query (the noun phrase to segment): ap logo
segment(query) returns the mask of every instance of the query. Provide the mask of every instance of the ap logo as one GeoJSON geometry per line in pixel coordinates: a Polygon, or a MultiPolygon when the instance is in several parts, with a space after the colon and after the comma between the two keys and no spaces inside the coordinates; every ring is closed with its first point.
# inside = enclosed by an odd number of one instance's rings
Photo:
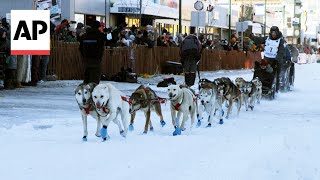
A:
{"type": "Polygon", "coordinates": [[[11,55],[50,55],[50,10],[11,10],[11,55]]]}

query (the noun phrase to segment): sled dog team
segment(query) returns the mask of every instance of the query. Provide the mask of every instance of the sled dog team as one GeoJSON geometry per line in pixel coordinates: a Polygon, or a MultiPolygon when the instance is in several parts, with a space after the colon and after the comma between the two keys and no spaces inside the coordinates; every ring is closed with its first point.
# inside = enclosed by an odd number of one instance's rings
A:
{"type": "Polygon", "coordinates": [[[182,131],[186,130],[185,125],[190,115],[192,128],[196,117],[197,119],[197,127],[201,126],[204,112],[208,113],[207,128],[212,126],[214,116],[218,112],[219,123],[223,125],[223,120],[224,112],[222,108],[224,102],[228,108],[226,118],[229,118],[235,102],[237,106],[237,115],[239,115],[241,105],[245,105],[246,112],[249,109],[253,110],[256,102],[259,104],[262,96],[262,83],[257,77],[251,81],[246,81],[240,77],[235,79],[235,83],[225,76],[211,81],[207,79],[201,79],[199,82],[199,94],[195,94],[195,91],[183,85],[170,85],[167,89],[168,98],[161,98],[149,87],[141,85],[135,90],[129,98],[121,92],[110,83],[97,85],[93,83],[78,85],[75,91],[75,97],[82,115],[83,125],[83,141],[87,141],[88,132],[87,127],[87,118],[89,114],[97,121],[96,136],[101,137],[104,141],[110,138],[108,132],[108,127],[111,121],[117,125],[121,136],[126,137],[128,130],[134,131],[134,121],[137,110],[143,111],[146,119],[143,133],[147,133],[149,129],[152,132],[154,128],[150,119],[150,112],[154,110],[159,117],[161,127],[166,126],[162,113],[161,104],[169,100],[170,104],[171,118],[174,129],[173,136],[180,135],[182,131]],[[131,114],[130,124],[128,121],[129,119],[128,114],[131,114]],[[119,114],[121,121],[117,120],[119,114]],[[182,115],[182,123],[179,122],[182,115]]]}

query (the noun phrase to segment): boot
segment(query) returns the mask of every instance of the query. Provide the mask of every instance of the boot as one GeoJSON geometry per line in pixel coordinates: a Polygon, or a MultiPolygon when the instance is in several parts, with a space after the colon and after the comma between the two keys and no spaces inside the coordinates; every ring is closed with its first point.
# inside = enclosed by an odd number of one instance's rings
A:
{"type": "Polygon", "coordinates": [[[193,86],[195,81],[196,75],[195,73],[186,73],[185,76],[185,81],[186,85],[190,86],[189,87],[193,86]]]}

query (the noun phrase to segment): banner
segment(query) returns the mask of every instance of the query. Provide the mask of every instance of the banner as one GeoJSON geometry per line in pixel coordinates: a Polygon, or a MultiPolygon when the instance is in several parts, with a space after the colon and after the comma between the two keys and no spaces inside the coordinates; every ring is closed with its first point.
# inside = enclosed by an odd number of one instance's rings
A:
{"type": "Polygon", "coordinates": [[[63,0],[37,0],[37,10],[50,10],[50,19],[53,21],[61,21],[61,1],[63,0]]]}

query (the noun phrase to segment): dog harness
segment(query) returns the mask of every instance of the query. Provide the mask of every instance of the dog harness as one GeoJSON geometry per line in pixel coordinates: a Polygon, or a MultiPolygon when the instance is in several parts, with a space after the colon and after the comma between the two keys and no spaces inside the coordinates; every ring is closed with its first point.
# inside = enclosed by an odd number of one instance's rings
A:
{"type": "Polygon", "coordinates": [[[86,114],[90,114],[90,110],[92,106],[92,104],[89,104],[88,106],[83,109],[85,110],[86,114]]]}
{"type": "Polygon", "coordinates": [[[179,109],[183,101],[184,96],[184,92],[182,95],[182,99],[181,102],[174,105],[172,102],[171,100],[171,103],[172,105],[176,111],[179,111],[179,109]]]}

